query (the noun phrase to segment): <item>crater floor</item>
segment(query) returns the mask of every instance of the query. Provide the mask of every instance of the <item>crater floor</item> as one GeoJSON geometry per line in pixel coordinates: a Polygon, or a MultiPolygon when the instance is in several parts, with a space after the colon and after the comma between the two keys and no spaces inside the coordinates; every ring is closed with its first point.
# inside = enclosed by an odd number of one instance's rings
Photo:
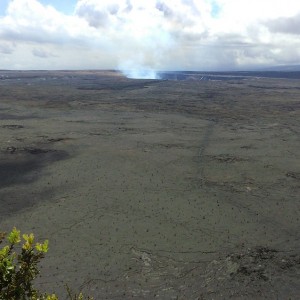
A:
{"type": "Polygon", "coordinates": [[[300,121],[300,80],[251,77],[233,80],[129,80],[113,72],[7,72],[1,71],[0,92],[0,230],[9,231],[14,225],[26,232],[34,232],[40,240],[50,239],[50,250],[43,262],[41,276],[37,281],[37,286],[46,291],[65,295],[64,284],[68,284],[74,291],[82,290],[98,299],[243,299],[296,299],[299,294],[299,255],[300,121]]]}

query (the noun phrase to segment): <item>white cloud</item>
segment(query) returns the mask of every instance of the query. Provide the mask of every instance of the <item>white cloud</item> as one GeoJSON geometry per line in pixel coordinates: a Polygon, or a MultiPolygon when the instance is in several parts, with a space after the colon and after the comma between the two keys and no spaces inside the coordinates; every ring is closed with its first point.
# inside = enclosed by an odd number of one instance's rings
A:
{"type": "Polygon", "coordinates": [[[278,33],[289,34],[300,35],[300,12],[294,16],[290,17],[282,17],[271,20],[265,22],[266,27],[272,32],[278,33]]]}
{"type": "Polygon", "coordinates": [[[57,57],[57,56],[50,52],[42,48],[36,48],[32,50],[32,54],[37,57],[42,58],[44,58],[57,57]]]}
{"type": "Polygon", "coordinates": [[[0,45],[0,53],[3,54],[12,54],[14,50],[14,44],[12,43],[6,42],[2,42],[0,45]]]}
{"type": "Polygon", "coordinates": [[[11,0],[5,16],[0,17],[0,68],[44,68],[72,69],[81,68],[115,68],[132,69],[135,73],[142,69],[147,71],[169,69],[224,69],[245,68],[266,65],[295,63],[300,60],[299,24],[300,4],[299,0],[263,0],[100,0],[78,0],[73,15],[66,15],[52,7],[43,5],[37,0],[11,0]]]}
{"type": "Polygon", "coordinates": [[[85,32],[85,29],[89,29],[86,23],[80,19],[75,17],[66,16],[60,13],[50,6],[44,6],[36,0],[12,0],[7,11],[7,15],[0,20],[0,35],[3,39],[24,42],[49,43],[60,44],[72,41],[77,39],[82,35],[81,32],[85,32]]]}

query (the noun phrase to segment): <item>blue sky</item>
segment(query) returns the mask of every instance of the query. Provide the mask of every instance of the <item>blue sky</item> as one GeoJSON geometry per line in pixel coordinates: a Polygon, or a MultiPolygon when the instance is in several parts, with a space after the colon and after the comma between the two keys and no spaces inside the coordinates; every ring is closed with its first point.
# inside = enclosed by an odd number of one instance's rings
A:
{"type": "Polygon", "coordinates": [[[4,15],[6,9],[8,4],[9,0],[1,0],[0,3],[0,15],[4,15]]]}
{"type": "Polygon", "coordinates": [[[140,0],[0,0],[0,69],[121,69],[150,70],[239,70],[300,63],[300,0],[140,0]]]}
{"type": "Polygon", "coordinates": [[[68,14],[69,13],[73,13],[75,6],[77,1],[75,0],[41,0],[40,2],[43,4],[47,5],[51,5],[55,7],[56,9],[60,11],[68,14]]]}
{"type": "MultiPolygon", "coordinates": [[[[40,0],[39,2],[45,5],[50,5],[54,7],[59,11],[69,14],[73,13],[77,0],[40,0]]],[[[0,15],[4,15],[5,12],[7,7],[10,0],[0,0],[0,15]]]]}
{"type": "Polygon", "coordinates": [[[212,17],[217,18],[220,12],[221,12],[221,8],[216,1],[212,1],[212,9],[211,13],[212,17]]]}

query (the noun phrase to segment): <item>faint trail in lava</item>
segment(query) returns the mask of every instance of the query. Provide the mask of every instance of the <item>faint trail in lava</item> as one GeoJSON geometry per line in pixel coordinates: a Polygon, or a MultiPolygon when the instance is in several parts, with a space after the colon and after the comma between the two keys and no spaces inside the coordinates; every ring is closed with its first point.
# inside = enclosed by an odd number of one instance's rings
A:
{"type": "Polygon", "coordinates": [[[205,152],[211,141],[211,136],[213,135],[216,124],[217,126],[218,121],[210,121],[210,122],[207,126],[203,137],[201,141],[197,158],[198,168],[198,178],[203,179],[204,173],[204,163],[205,165],[204,156],[205,152]]]}

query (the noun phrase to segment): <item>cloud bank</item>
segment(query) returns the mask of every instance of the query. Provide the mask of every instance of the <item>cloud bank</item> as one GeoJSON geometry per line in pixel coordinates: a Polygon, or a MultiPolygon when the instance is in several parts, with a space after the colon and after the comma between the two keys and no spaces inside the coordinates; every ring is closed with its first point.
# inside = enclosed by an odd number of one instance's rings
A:
{"type": "Polygon", "coordinates": [[[296,0],[263,0],[118,0],[77,0],[73,14],[64,14],[50,5],[44,5],[42,0],[10,0],[4,15],[0,17],[0,69],[121,69],[132,77],[148,77],[155,78],[155,71],[162,70],[223,70],[246,69],[285,64],[300,64],[300,2],[296,0]]]}

